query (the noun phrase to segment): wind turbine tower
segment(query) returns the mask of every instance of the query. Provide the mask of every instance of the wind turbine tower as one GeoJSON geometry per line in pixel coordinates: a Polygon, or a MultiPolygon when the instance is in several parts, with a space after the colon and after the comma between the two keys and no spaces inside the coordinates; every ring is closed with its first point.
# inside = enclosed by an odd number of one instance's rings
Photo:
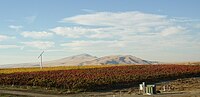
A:
{"type": "Polygon", "coordinates": [[[38,56],[38,60],[40,58],[41,59],[40,62],[40,67],[42,70],[43,67],[42,60],[43,62],[42,58],[42,54],[43,56],[44,51],[38,56]]]}

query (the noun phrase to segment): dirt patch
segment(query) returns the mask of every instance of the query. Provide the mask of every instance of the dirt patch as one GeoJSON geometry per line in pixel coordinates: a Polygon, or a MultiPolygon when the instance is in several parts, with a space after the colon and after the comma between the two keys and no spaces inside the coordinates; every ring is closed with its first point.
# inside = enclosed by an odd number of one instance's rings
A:
{"type": "Polygon", "coordinates": [[[157,89],[159,90],[163,90],[163,87],[165,86],[167,87],[168,85],[168,89],[170,86],[170,90],[169,88],[168,91],[190,91],[199,90],[200,88],[200,78],[187,78],[183,79],[178,79],[173,81],[165,82],[164,82],[157,84],[157,89]]]}
{"type": "MultiPolygon", "coordinates": [[[[157,88],[157,91],[161,92],[155,95],[147,96],[150,97],[200,97],[200,78],[186,78],[184,79],[179,79],[171,81],[164,82],[158,83],[156,84],[157,88]],[[163,90],[163,86],[167,87],[165,88],[167,89],[163,90]]],[[[77,97],[148,97],[145,95],[141,95],[139,92],[139,91],[138,87],[133,87],[129,88],[114,90],[107,91],[91,92],[80,92],[76,94],[57,95],[53,95],[40,93],[34,93],[34,89],[33,91],[9,91],[9,90],[5,92],[0,91],[0,95],[2,93],[6,93],[14,95],[14,94],[21,95],[31,96],[40,97],[77,97]]]]}
{"type": "MultiPolygon", "coordinates": [[[[171,81],[164,82],[158,83],[156,83],[156,88],[158,92],[161,92],[151,96],[156,97],[200,97],[200,78],[185,78],[183,79],[179,79],[171,81]],[[163,88],[165,85],[165,91],[163,88]]],[[[134,97],[132,96],[137,97],[147,97],[145,96],[140,94],[139,91],[138,87],[131,87],[133,88],[129,88],[118,90],[112,90],[112,92],[107,92],[111,96],[103,96],[106,97],[134,97]]],[[[97,97],[99,96],[94,96],[97,97]]]]}

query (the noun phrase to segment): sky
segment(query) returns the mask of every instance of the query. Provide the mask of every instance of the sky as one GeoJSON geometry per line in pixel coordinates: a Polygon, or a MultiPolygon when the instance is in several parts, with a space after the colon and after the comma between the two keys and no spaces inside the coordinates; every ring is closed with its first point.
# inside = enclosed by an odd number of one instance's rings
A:
{"type": "Polygon", "coordinates": [[[200,1],[198,0],[0,0],[0,64],[24,63],[29,62],[35,62],[39,61],[37,57],[44,49],[44,61],[53,60],[74,55],[85,53],[100,57],[108,55],[132,55],[143,59],[167,62],[200,61],[200,1]]]}

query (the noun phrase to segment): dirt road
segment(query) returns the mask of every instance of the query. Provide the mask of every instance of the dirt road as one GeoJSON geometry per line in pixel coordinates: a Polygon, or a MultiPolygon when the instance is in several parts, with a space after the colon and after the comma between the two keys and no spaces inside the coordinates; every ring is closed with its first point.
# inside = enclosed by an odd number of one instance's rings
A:
{"type": "Polygon", "coordinates": [[[104,93],[94,93],[96,92],[88,93],[73,94],[69,95],[57,95],[43,94],[35,93],[20,91],[3,90],[2,90],[0,90],[0,93],[10,94],[19,95],[24,95],[30,97],[200,97],[200,92],[196,93],[192,92],[194,93],[190,92],[181,92],[171,93],[167,93],[155,95],[151,95],[147,96],[142,95],[126,94],[128,93],[122,94],[124,93],[120,94],[114,94],[110,92],[104,93]]]}
{"type": "Polygon", "coordinates": [[[64,95],[56,95],[44,94],[34,93],[28,92],[18,91],[4,90],[0,90],[0,93],[11,94],[18,95],[22,95],[36,97],[68,97],[64,95]]]}

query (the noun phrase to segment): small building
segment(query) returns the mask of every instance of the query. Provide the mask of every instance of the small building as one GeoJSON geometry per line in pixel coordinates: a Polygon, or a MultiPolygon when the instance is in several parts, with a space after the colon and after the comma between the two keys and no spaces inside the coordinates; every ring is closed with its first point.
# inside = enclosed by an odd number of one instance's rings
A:
{"type": "Polygon", "coordinates": [[[145,93],[149,95],[156,94],[156,85],[146,85],[146,88],[145,93]]]}
{"type": "Polygon", "coordinates": [[[144,81],[142,84],[139,84],[139,91],[140,93],[149,95],[156,94],[156,85],[146,85],[144,81]]]}

